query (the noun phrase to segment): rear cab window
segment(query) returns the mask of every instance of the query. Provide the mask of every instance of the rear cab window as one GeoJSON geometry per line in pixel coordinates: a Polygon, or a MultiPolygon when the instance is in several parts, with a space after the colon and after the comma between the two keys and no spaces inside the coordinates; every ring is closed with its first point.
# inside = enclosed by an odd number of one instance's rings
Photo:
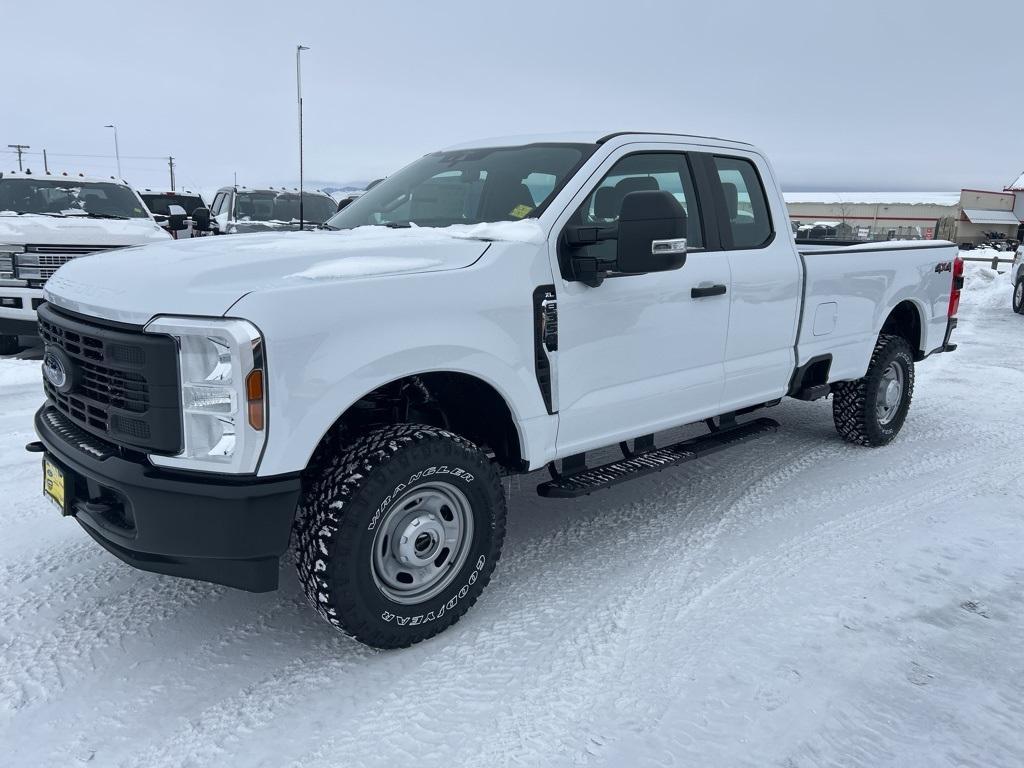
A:
{"type": "Polygon", "coordinates": [[[757,249],[767,246],[773,238],[773,228],[763,183],[755,165],[749,159],[716,155],[712,159],[724,199],[726,220],[721,228],[724,240],[723,247],[732,250],[757,249]]]}

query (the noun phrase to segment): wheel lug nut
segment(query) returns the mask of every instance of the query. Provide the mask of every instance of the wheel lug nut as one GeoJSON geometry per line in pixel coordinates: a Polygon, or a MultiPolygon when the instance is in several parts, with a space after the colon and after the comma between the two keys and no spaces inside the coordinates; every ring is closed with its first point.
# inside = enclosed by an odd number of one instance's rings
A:
{"type": "Polygon", "coordinates": [[[401,543],[404,544],[408,542],[408,536],[402,536],[401,539],[401,543]]]}
{"type": "Polygon", "coordinates": [[[401,558],[400,558],[403,563],[408,563],[408,557],[404,555],[402,555],[401,558]]]}

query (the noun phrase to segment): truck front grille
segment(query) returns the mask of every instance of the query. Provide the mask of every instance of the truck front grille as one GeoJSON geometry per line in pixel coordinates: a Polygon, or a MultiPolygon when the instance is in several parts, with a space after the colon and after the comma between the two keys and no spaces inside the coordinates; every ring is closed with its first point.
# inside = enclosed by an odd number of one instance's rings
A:
{"type": "Polygon", "coordinates": [[[72,260],[81,256],[113,250],[121,246],[113,247],[91,245],[35,244],[27,244],[24,252],[16,255],[14,265],[14,278],[28,280],[34,283],[43,283],[51,277],[57,269],[72,260]]]}
{"type": "Polygon", "coordinates": [[[66,372],[71,385],[59,388],[44,376],[44,390],[54,406],[78,426],[101,438],[126,447],[149,452],[174,454],[180,451],[182,439],[176,344],[170,337],[143,333],[140,329],[127,330],[69,316],[44,303],[38,310],[39,333],[48,349],[60,349],[74,370],[66,372]]]}

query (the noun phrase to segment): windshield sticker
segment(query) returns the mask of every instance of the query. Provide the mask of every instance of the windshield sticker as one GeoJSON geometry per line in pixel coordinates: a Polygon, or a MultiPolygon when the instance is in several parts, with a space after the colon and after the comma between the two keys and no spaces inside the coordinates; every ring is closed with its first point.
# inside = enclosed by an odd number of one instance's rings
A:
{"type": "Polygon", "coordinates": [[[533,209],[533,208],[524,204],[520,204],[511,210],[509,215],[517,219],[521,219],[528,215],[533,209]]]}

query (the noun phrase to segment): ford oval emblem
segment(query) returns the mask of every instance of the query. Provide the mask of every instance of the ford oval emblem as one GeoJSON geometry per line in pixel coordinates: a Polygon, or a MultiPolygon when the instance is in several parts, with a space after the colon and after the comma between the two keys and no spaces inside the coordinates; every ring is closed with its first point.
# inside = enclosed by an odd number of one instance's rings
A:
{"type": "Polygon", "coordinates": [[[61,350],[53,348],[46,348],[42,364],[43,375],[59,392],[66,393],[71,387],[70,362],[61,350]]]}

